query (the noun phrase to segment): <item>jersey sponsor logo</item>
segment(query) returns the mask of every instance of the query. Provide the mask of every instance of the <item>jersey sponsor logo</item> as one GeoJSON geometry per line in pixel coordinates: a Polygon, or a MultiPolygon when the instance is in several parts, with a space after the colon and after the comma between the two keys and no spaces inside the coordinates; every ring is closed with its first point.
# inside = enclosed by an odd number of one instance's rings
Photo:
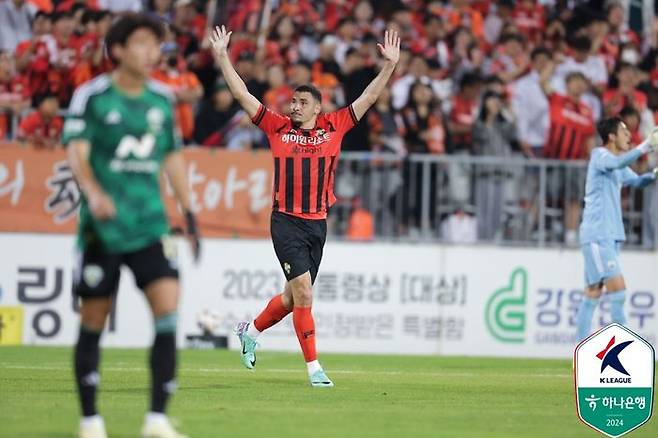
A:
{"type": "Polygon", "coordinates": [[[115,153],[116,158],[111,161],[109,167],[111,171],[116,172],[149,173],[154,173],[159,171],[159,163],[155,160],[143,160],[152,154],[155,144],[155,138],[153,134],[147,133],[142,136],[139,140],[133,136],[129,135],[124,136],[118,146],[115,153]],[[131,155],[139,160],[131,160],[127,158],[131,155]]]}
{"type": "Polygon", "coordinates": [[[116,110],[111,110],[106,116],[104,120],[104,123],[108,125],[116,125],[120,123],[121,123],[122,119],[121,114],[116,110]]]}
{"type": "Polygon", "coordinates": [[[133,136],[129,135],[124,136],[118,146],[115,154],[118,158],[123,159],[127,158],[130,153],[137,158],[146,158],[151,154],[155,145],[155,138],[152,134],[148,133],[142,136],[139,140],[133,136]]]}
{"type": "Polygon", "coordinates": [[[319,135],[312,136],[300,135],[293,131],[293,132],[285,134],[281,136],[281,141],[284,143],[295,143],[300,146],[310,145],[311,146],[319,145],[325,143],[329,141],[330,137],[328,133],[324,133],[320,135],[317,133],[319,135]]]}

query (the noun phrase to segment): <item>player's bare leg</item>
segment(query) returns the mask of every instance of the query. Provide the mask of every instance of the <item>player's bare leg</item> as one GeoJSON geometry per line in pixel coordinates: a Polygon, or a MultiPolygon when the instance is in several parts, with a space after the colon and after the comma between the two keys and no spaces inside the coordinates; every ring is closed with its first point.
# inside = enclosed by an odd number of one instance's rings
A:
{"type": "Polygon", "coordinates": [[[75,373],[83,418],[80,420],[79,433],[79,438],[108,438],[102,417],[98,413],[96,407],[96,397],[99,380],[98,370],[100,357],[99,348],[100,337],[108,315],[112,307],[112,298],[104,297],[100,298],[85,298],[81,300],[80,314],[81,318],[80,331],[74,354],[75,373]]]}
{"type": "Polygon", "coordinates": [[[167,401],[175,389],[177,309],[180,291],[179,282],[174,278],[162,278],[151,283],[145,289],[145,293],[152,311],[154,320],[155,336],[150,356],[151,379],[151,404],[150,411],[146,416],[145,421],[141,434],[143,438],[184,438],[184,436],[176,432],[165,413],[167,401]]]}
{"type": "Polygon", "coordinates": [[[332,381],[326,376],[317,358],[315,334],[315,326],[312,314],[312,283],[309,271],[289,281],[292,293],[294,305],[293,310],[293,324],[304,356],[311,385],[315,387],[330,387],[334,386],[332,381]]]}

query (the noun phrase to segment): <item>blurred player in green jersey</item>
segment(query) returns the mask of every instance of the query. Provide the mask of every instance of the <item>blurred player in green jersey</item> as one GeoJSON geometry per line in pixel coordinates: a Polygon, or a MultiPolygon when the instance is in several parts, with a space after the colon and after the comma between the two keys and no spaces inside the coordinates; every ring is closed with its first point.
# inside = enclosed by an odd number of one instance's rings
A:
{"type": "Polygon", "coordinates": [[[155,337],[150,356],[151,380],[151,405],[141,432],[142,437],[180,438],[165,414],[167,400],[175,388],[177,307],[180,293],[175,243],[168,237],[169,227],[160,191],[160,176],[165,173],[185,214],[188,235],[195,257],[199,257],[199,239],[187,189],[185,165],[175,125],[171,94],[165,86],[148,79],[151,70],[159,61],[161,40],[164,33],[160,23],[144,15],[128,14],[116,21],[105,38],[107,54],[117,67],[114,71],[91,80],[77,89],[72,99],[64,129],[63,142],[67,147],[71,168],[83,194],[78,227],[79,258],[74,278],[74,293],[81,301],[81,320],[79,336],[75,350],[75,374],[81,406],[80,438],[106,438],[105,426],[96,409],[96,396],[99,379],[99,340],[118,287],[121,265],[129,266],[134,275],[137,286],[144,292],[153,315],[155,337]]]}

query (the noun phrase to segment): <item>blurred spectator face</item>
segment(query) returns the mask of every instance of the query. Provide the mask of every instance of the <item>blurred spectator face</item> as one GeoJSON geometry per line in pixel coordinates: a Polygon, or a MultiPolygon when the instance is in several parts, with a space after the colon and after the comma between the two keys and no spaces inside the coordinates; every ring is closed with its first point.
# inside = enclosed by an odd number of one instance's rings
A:
{"type": "Polygon", "coordinates": [[[583,76],[579,74],[574,75],[569,75],[566,80],[567,92],[571,97],[575,99],[579,99],[587,90],[588,86],[587,82],[583,76]]]}
{"type": "Polygon", "coordinates": [[[104,37],[107,33],[112,25],[112,21],[113,19],[111,14],[107,13],[101,17],[97,23],[96,30],[99,36],[104,37]]]}
{"type": "Polygon", "coordinates": [[[538,53],[533,57],[532,61],[532,65],[534,70],[540,72],[546,67],[550,60],[550,58],[547,54],[543,53],[538,53]]]}
{"type": "Polygon", "coordinates": [[[486,110],[488,115],[496,115],[500,113],[502,106],[502,102],[499,96],[495,95],[489,95],[484,102],[484,106],[486,110]]]}
{"type": "Polygon", "coordinates": [[[267,78],[268,83],[271,88],[277,88],[285,84],[285,78],[283,69],[280,64],[276,64],[268,69],[267,78]]]}
{"type": "Polygon", "coordinates": [[[419,56],[415,56],[411,61],[409,65],[408,72],[412,75],[417,78],[424,76],[426,76],[428,72],[428,68],[427,63],[424,58],[419,56]]]}
{"type": "Polygon", "coordinates": [[[75,26],[75,22],[71,16],[65,15],[61,15],[53,24],[53,33],[56,37],[60,38],[65,39],[69,38],[73,33],[75,26]]]}
{"type": "Polygon", "coordinates": [[[295,86],[309,84],[311,81],[312,74],[310,69],[305,65],[300,63],[293,66],[291,70],[291,83],[295,86]]]}
{"type": "Polygon", "coordinates": [[[511,57],[515,58],[522,54],[524,48],[522,44],[519,40],[515,39],[511,39],[506,42],[505,46],[505,53],[511,57]]]}
{"type": "Polygon", "coordinates": [[[338,33],[341,38],[346,41],[350,41],[354,38],[356,31],[356,27],[354,23],[350,20],[345,20],[338,29],[338,33]]]}
{"type": "Polygon", "coordinates": [[[253,58],[245,55],[243,58],[241,54],[241,56],[236,63],[236,69],[239,74],[247,80],[251,79],[253,75],[254,71],[254,67],[253,58]]]}
{"type": "Polygon", "coordinates": [[[154,7],[156,12],[163,13],[169,12],[171,8],[172,4],[172,0],[154,0],[154,7]]]}
{"type": "Polygon", "coordinates": [[[393,21],[397,23],[403,31],[407,31],[413,28],[413,15],[410,10],[406,9],[401,9],[403,10],[396,11],[393,16],[393,21]]]}
{"type": "Polygon", "coordinates": [[[41,114],[44,118],[48,119],[56,117],[59,110],[59,104],[58,100],[56,96],[49,96],[44,99],[39,105],[38,109],[41,114]]]}
{"type": "Polygon", "coordinates": [[[362,22],[369,22],[372,18],[373,14],[373,10],[371,5],[369,1],[363,0],[358,3],[354,9],[354,16],[357,21],[362,22]]]}
{"type": "Polygon", "coordinates": [[[229,109],[232,105],[234,99],[229,89],[225,85],[215,90],[213,96],[213,100],[214,106],[217,110],[221,111],[225,111],[229,109]]]}
{"type": "Polygon", "coordinates": [[[320,113],[321,109],[321,103],[315,100],[315,98],[308,92],[294,92],[290,106],[290,116],[292,121],[297,125],[301,125],[309,121],[320,113]]]}
{"type": "Polygon", "coordinates": [[[158,62],[161,56],[160,49],[160,41],[151,31],[144,28],[140,28],[133,32],[127,40],[124,46],[117,44],[113,45],[111,48],[113,54],[121,66],[129,71],[133,74],[143,77],[147,77],[158,62]]]}
{"type": "Polygon", "coordinates": [[[345,59],[345,72],[349,74],[364,67],[364,60],[360,53],[356,50],[350,49],[345,59]]]}
{"type": "Polygon", "coordinates": [[[620,67],[620,69],[617,74],[618,82],[619,80],[619,86],[625,88],[631,88],[635,87],[636,83],[636,73],[635,68],[631,65],[626,64],[626,65],[620,67]]]}
{"type": "Polygon", "coordinates": [[[276,32],[279,38],[290,39],[294,36],[295,32],[295,28],[294,24],[292,20],[289,16],[283,16],[279,22],[276,27],[276,32]]]}
{"type": "Polygon", "coordinates": [[[444,39],[445,35],[445,30],[443,25],[443,21],[439,17],[432,15],[428,19],[424,27],[425,33],[428,39],[432,41],[444,39]]]}
{"type": "Polygon", "coordinates": [[[326,36],[322,41],[320,48],[320,58],[324,60],[329,60],[334,59],[334,57],[336,46],[336,38],[333,36],[326,36]]]}
{"type": "Polygon", "coordinates": [[[620,4],[616,3],[609,8],[608,17],[608,23],[614,28],[618,28],[623,25],[625,20],[624,11],[620,4]]]}
{"type": "Polygon", "coordinates": [[[455,36],[455,42],[454,44],[456,48],[460,47],[465,48],[469,46],[473,40],[470,30],[464,28],[460,28],[457,32],[455,36]]]}
{"type": "Polygon", "coordinates": [[[32,25],[33,35],[39,36],[47,34],[51,32],[52,25],[52,21],[46,14],[40,14],[36,16],[34,21],[32,25]]]}
{"type": "Polygon", "coordinates": [[[426,85],[422,83],[416,83],[413,87],[411,91],[411,100],[415,106],[424,105],[429,105],[432,100],[432,92],[430,88],[426,85]]]}
{"type": "Polygon", "coordinates": [[[194,18],[196,14],[192,0],[178,0],[175,4],[175,18],[178,23],[184,23],[182,24],[190,23],[194,18]]]}

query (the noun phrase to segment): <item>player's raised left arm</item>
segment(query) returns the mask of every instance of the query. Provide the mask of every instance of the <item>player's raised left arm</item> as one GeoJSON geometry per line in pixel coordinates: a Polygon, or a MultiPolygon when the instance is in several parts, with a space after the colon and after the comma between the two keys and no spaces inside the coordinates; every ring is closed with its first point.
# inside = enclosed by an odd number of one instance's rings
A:
{"type": "Polygon", "coordinates": [[[164,162],[164,171],[172,187],[174,194],[184,213],[186,224],[186,235],[191,245],[195,261],[198,261],[200,254],[200,242],[198,229],[194,215],[191,209],[191,204],[187,181],[187,175],[184,156],[181,151],[175,151],[168,154],[164,162]]]}
{"type": "Polygon", "coordinates": [[[390,78],[399,59],[400,53],[400,39],[396,31],[385,31],[384,40],[384,44],[378,44],[378,47],[385,60],[384,66],[380,72],[366,88],[362,94],[352,103],[352,107],[357,120],[360,120],[369,108],[376,102],[390,78]]]}

